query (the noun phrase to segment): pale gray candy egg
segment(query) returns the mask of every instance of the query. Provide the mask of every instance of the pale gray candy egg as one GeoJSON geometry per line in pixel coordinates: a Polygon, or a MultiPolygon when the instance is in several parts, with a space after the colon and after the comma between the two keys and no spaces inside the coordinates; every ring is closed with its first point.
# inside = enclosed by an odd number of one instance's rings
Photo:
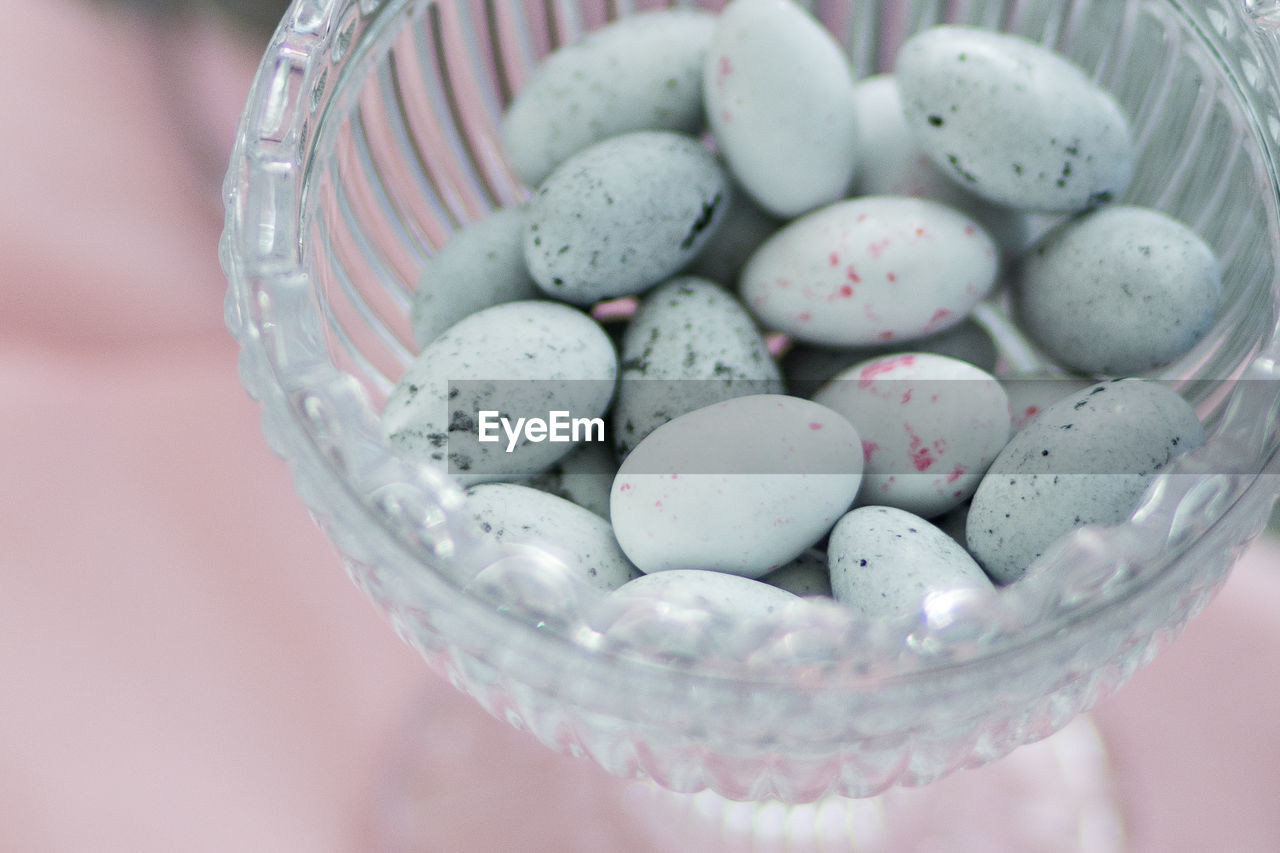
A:
{"type": "Polygon", "coordinates": [[[499,544],[523,543],[538,547],[559,560],[593,586],[603,591],[613,590],[641,575],[619,548],[608,522],[595,513],[553,494],[514,483],[490,483],[468,487],[466,509],[476,520],[483,538],[499,544]]]}
{"type": "Polygon", "coordinates": [[[767,328],[779,330],[802,342],[845,347],[896,344],[925,338],[959,324],[994,286],[998,270],[997,249],[988,234],[971,219],[948,207],[926,199],[888,196],[871,196],[835,203],[800,218],[772,236],[749,260],[738,287],[745,303],[767,328]]]}
{"type": "Polygon", "coordinates": [[[523,253],[523,237],[528,215],[524,208],[505,208],[463,227],[425,263],[420,273],[412,299],[410,316],[414,338],[419,348],[424,347],[457,321],[481,309],[505,302],[537,298],[542,295],[527,271],[523,253]]]}
{"type": "Polygon", "coordinates": [[[787,591],[801,597],[833,597],[826,554],[815,549],[809,549],[790,563],[760,578],[763,582],[787,591]]]}
{"type": "Polygon", "coordinates": [[[570,501],[608,519],[609,511],[610,490],[618,467],[615,455],[606,443],[592,442],[577,445],[546,470],[521,482],[525,485],[545,491],[570,501]]]}
{"type": "Polygon", "coordinates": [[[907,125],[896,80],[893,74],[879,74],[860,80],[855,90],[855,104],[857,112],[859,167],[852,191],[852,195],[899,195],[929,198],[961,211],[982,225],[1005,252],[1017,253],[1026,249],[1032,241],[1033,225],[1029,216],[1024,212],[995,204],[967,190],[945,173],[934,163],[907,125]]]}
{"type": "Polygon", "coordinates": [[[734,0],[721,14],[705,61],[704,99],[708,120],[717,144],[737,179],[764,209],[779,217],[790,218],[841,198],[850,186],[857,160],[853,75],[844,51],[820,22],[789,0],[734,0]]]}
{"type": "Polygon", "coordinates": [[[840,415],[811,401],[779,395],[759,395],[735,398],[684,414],[652,431],[623,462],[611,490],[611,517],[620,545],[636,565],[645,572],[695,567],[757,578],[790,562],[821,538],[852,503],[861,481],[862,447],[855,429],[840,415]]]}
{"type": "Polygon", "coordinates": [[[549,300],[527,300],[496,305],[465,317],[421,351],[397,383],[383,408],[381,424],[392,450],[404,459],[447,467],[463,485],[528,476],[543,470],[574,447],[573,442],[557,440],[558,436],[571,438],[576,427],[580,440],[605,440],[590,422],[602,417],[612,397],[618,364],[611,340],[595,321],[577,309],[549,300]],[[537,419],[546,426],[540,439],[532,428],[537,419]]]}
{"type": "Polygon", "coordinates": [[[620,19],[549,55],[520,89],[502,120],[503,149],[513,170],[528,186],[537,186],[559,165],[576,152],[607,138],[639,130],[667,130],[696,134],[705,126],[702,96],[703,61],[717,20],[709,13],[687,9],[670,9],[639,14],[620,19]]]}
{"type": "Polygon", "coordinates": [[[897,507],[923,517],[933,517],[954,508],[972,496],[987,469],[1011,437],[1011,420],[1007,395],[995,377],[966,362],[930,353],[905,353],[864,362],[841,373],[814,396],[815,401],[847,417],[861,436],[865,465],[859,503],[897,507]]]}
{"type": "Polygon", "coordinates": [[[689,137],[667,132],[637,132],[607,139],[573,155],[542,183],[530,204],[530,217],[524,240],[525,259],[534,281],[549,295],[581,306],[602,300],[641,292],[673,275],[695,257],[723,219],[730,191],[727,179],[714,155],[689,137]]]}
{"type": "Polygon", "coordinates": [[[1205,443],[1205,432],[1193,409],[1175,391],[1153,380],[1119,379],[1093,385],[1052,404],[1019,431],[992,464],[972,500],[966,528],[966,545],[997,583],[1015,582],[1048,546],[1080,525],[1117,525],[1132,513],[1152,479],[1178,456],[1205,443]]]}
{"type": "Polygon", "coordinates": [[[691,276],[679,276],[645,294],[625,333],[620,354],[620,375],[612,419],[615,448],[623,457],[656,427],[684,413],[724,400],[750,394],[783,393],[780,373],[755,322],[735,296],[713,282],[691,276]]]}
{"type": "Polygon", "coordinates": [[[944,596],[961,591],[968,591],[982,595],[994,595],[993,585],[978,563],[953,539],[931,523],[901,509],[879,506],[865,506],[851,511],[836,524],[829,541],[828,556],[833,593],[836,599],[869,620],[887,620],[924,613],[935,596],[944,596]]]}
{"type": "Polygon", "coordinates": [[[1113,97],[1097,85],[1076,65],[1042,45],[1018,36],[963,26],[938,26],[911,37],[900,50],[895,70],[907,123],[937,166],[967,189],[999,204],[1040,212],[1079,211],[1115,199],[1127,188],[1133,174],[1135,154],[1129,119],[1113,97]]]}
{"type": "Polygon", "coordinates": [[[1127,375],[1146,372],[1173,362],[1203,338],[1215,322],[1222,291],[1219,263],[1209,245],[1187,226],[1157,211],[1133,206],[1115,206],[1094,211],[1058,227],[1028,253],[1015,276],[1014,301],[1016,315],[1025,334],[1061,365],[1086,374],[1127,375]]]}

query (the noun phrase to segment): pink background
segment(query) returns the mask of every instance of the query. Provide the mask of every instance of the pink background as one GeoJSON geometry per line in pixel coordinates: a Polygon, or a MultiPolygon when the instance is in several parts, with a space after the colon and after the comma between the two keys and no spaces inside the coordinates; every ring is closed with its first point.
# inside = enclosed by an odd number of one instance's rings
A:
{"type": "MultiPolygon", "coordinates": [[[[284,465],[269,453],[259,433],[256,408],[237,384],[235,346],[221,324],[223,281],[215,256],[222,215],[217,184],[260,49],[208,22],[165,33],[111,5],[76,0],[0,1],[0,441],[5,461],[0,524],[0,849],[20,851],[368,850],[400,767],[412,759],[419,804],[404,828],[429,836],[422,849],[462,851],[644,849],[635,816],[616,805],[623,785],[584,762],[557,756],[485,714],[422,666],[346,579],[333,553],[294,497],[284,465]]],[[[1268,539],[1249,552],[1219,597],[1172,648],[1098,709],[1135,851],[1280,851],[1280,544],[1268,539]]]]}

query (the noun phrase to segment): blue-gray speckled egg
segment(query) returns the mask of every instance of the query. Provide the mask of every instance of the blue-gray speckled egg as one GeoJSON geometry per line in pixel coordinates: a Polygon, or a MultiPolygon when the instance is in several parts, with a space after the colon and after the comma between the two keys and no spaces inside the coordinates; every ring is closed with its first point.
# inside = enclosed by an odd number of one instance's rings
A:
{"type": "Polygon", "coordinates": [[[519,418],[549,420],[553,411],[566,411],[574,418],[601,418],[612,397],[618,364],[611,339],[595,321],[577,309],[549,300],[527,300],[493,306],[465,317],[421,351],[397,383],[383,408],[381,423],[392,450],[404,459],[446,466],[464,485],[527,476],[540,472],[569,451],[575,444],[548,440],[531,440],[521,431],[513,446],[499,425],[496,442],[481,441],[481,412],[493,411],[517,426],[519,418]]]}
{"type": "Polygon", "coordinates": [[[540,490],[512,483],[490,483],[470,487],[467,491],[467,510],[479,525],[482,536],[498,543],[524,542],[537,545],[580,572],[583,580],[604,591],[613,590],[641,575],[621,551],[607,521],[577,504],[540,490]]]}
{"type": "Polygon", "coordinates": [[[1193,409],[1176,392],[1160,382],[1138,379],[1119,379],[1092,385],[1049,406],[1014,435],[989,469],[972,500],[966,526],[966,546],[998,583],[1015,582],[1049,545],[1081,525],[1112,525],[1124,521],[1134,510],[1153,477],[1179,455],[1204,443],[1206,434],[1193,409]]]}
{"type": "Polygon", "coordinates": [[[1157,211],[1133,206],[1106,207],[1070,221],[1053,231],[1025,258],[1015,279],[1015,309],[1022,328],[1046,353],[1066,367],[1085,374],[1131,375],[1169,364],[1191,349],[1214,325],[1223,287],[1217,258],[1208,245],[1187,226],[1157,211]]]}
{"type": "Polygon", "coordinates": [[[1033,228],[1028,214],[992,203],[968,190],[933,162],[907,124],[896,80],[893,74],[879,74],[860,80],[855,90],[855,104],[857,112],[859,166],[852,195],[900,195],[929,198],[964,212],[983,226],[1005,252],[1015,253],[1025,250],[1032,240],[1033,228]]]}
{"type": "Polygon", "coordinates": [[[730,292],[712,282],[692,276],[678,276],[646,294],[624,335],[620,356],[620,375],[612,419],[615,448],[623,457],[655,428],[680,415],[726,399],[753,394],[782,394],[780,371],[752,317],[730,292]]]}
{"type": "Polygon", "coordinates": [[[692,260],[722,221],[731,187],[715,156],[692,138],[669,132],[639,132],[611,138],[573,155],[544,181],[532,200],[524,244],[525,260],[536,283],[550,296],[579,305],[644,291],[671,276],[692,260]]]}
{"type": "Polygon", "coordinates": [[[901,509],[881,506],[866,506],[850,511],[837,523],[831,534],[828,547],[828,560],[834,597],[868,619],[893,619],[921,613],[929,603],[930,596],[965,591],[988,595],[995,593],[991,581],[970,555],[956,541],[929,522],[901,509]]]}
{"type": "Polygon", "coordinates": [[[1118,103],[1069,60],[1026,38],[963,26],[940,26],[921,32],[902,45],[895,70],[908,123],[934,162],[967,189],[997,203],[1040,212],[1078,211],[1116,198],[1126,189],[1133,173],[1135,154],[1130,122],[1118,103]]]}

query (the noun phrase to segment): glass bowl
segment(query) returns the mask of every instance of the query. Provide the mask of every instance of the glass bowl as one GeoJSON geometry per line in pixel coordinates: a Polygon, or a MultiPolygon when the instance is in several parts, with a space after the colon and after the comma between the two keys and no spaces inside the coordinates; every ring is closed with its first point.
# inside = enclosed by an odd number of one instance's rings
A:
{"type": "MultiPolygon", "coordinates": [[[[225,186],[226,220],[220,255],[230,284],[225,319],[241,346],[241,380],[261,405],[266,439],[290,463],[298,492],[338,550],[351,577],[430,664],[489,711],[559,751],[588,756],[611,773],[685,792],[709,789],[730,799],[805,802],[833,793],[861,798],[895,785],[922,785],[961,767],[976,767],[1054,732],[1115,688],[1170,640],[1221,586],[1235,557],[1262,529],[1277,489],[1277,292],[1280,123],[1280,15],[1271,4],[1241,0],[885,0],[823,0],[807,4],[848,49],[860,76],[888,69],[903,37],[937,22],[968,22],[1027,35],[1072,57],[1118,97],[1135,121],[1141,165],[1124,200],[1157,208],[1192,225],[1224,262],[1225,304],[1211,335],[1156,377],[1181,390],[1207,424],[1211,441],[1157,478],[1128,523],[1077,530],[991,602],[944,596],[902,622],[866,624],[832,601],[803,600],[768,619],[742,620],[688,603],[608,600],[572,580],[553,541],[493,546],[475,534],[462,490],[444,471],[402,463],[389,452],[378,424],[378,410],[414,353],[408,316],[411,294],[422,264],[462,225],[529,196],[504,163],[497,139],[501,111],[540,57],[617,17],[672,4],[645,0],[295,0],[266,53],[245,111],[225,186]]],[[[1028,367],[1015,337],[1006,336],[1006,366],[1028,367]]],[[[1000,337],[1002,308],[997,298],[981,314],[1000,337]]]]}

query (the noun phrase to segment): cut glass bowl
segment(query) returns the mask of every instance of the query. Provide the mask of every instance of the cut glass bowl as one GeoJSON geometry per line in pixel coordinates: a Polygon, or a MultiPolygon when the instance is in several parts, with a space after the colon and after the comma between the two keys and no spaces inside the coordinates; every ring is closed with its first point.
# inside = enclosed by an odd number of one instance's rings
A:
{"type": "MultiPolygon", "coordinates": [[[[1061,728],[1151,659],[1214,594],[1241,550],[1261,531],[1276,491],[1277,410],[1280,100],[1280,11],[1258,0],[902,0],[821,0],[807,4],[849,50],[859,76],[889,69],[898,44],[913,31],[944,21],[972,23],[1027,35],[1067,54],[1115,94],[1134,119],[1141,163],[1125,201],[1161,209],[1202,233],[1224,264],[1225,304],[1214,330],[1192,352],[1157,375],[1185,394],[1207,425],[1211,441],[1158,478],[1129,522],[1113,528],[1079,530],[1046,553],[1025,579],[988,604],[951,596],[934,599],[913,620],[867,625],[833,602],[804,600],[769,620],[742,621],[680,601],[616,603],[582,588],[565,570],[554,541],[495,548],[476,536],[460,489],[445,472],[403,464],[387,450],[377,412],[414,353],[408,317],[411,293],[422,264],[462,225],[529,195],[505,165],[497,139],[501,111],[541,56],[610,20],[669,3],[622,0],[296,0],[271,41],[246,107],[225,186],[226,222],[220,256],[229,281],[226,322],[239,342],[242,382],[261,405],[266,439],[290,463],[298,492],[336,547],[351,577],[430,664],[492,713],[561,751],[587,756],[620,777],[650,778],[673,791],[711,790],[732,799],[804,802],[832,793],[866,797],[894,785],[922,785],[959,768],[981,765],[1061,728]]],[[[1005,337],[1007,364],[1024,356],[1015,337],[1005,337]]],[[[1000,308],[993,303],[984,315],[1000,337],[1000,308]]]]}

